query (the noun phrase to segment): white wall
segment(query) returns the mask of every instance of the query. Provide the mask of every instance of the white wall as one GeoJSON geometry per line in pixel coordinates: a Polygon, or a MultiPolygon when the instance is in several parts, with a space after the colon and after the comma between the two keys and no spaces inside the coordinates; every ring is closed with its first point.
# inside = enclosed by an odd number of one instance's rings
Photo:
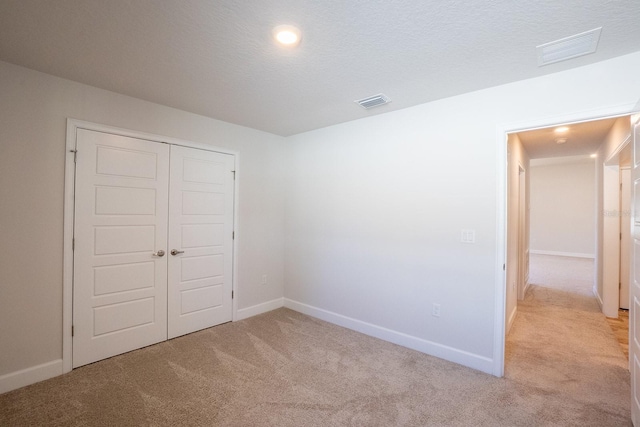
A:
{"type": "Polygon", "coordinates": [[[538,164],[537,161],[532,162],[530,177],[531,177],[531,251],[536,252],[572,256],[595,257],[595,236],[596,232],[595,211],[596,184],[595,179],[595,159],[575,160],[571,163],[553,164],[538,164]]]}
{"type": "Polygon", "coordinates": [[[506,260],[496,258],[502,243],[497,241],[502,187],[497,140],[504,151],[504,136],[498,129],[519,130],[519,123],[566,121],[563,117],[595,117],[602,108],[635,104],[640,96],[640,52],[587,67],[471,93],[287,138],[287,139],[90,87],[0,62],[0,234],[2,238],[0,268],[0,379],[16,371],[60,360],[62,349],[62,236],[66,117],[225,147],[240,151],[240,204],[238,236],[238,297],[241,310],[283,297],[283,289],[289,306],[489,372],[494,362],[494,328],[503,312],[495,309],[496,284],[504,280],[495,268],[506,260]],[[461,228],[476,230],[476,244],[460,243],[461,228]],[[433,303],[441,304],[441,317],[431,316],[433,303]],[[269,285],[259,285],[263,273],[269,274],[269,285]]]}
{"type": "Polygon", "coordinates": [[[284,138],[109,92],[0,62],[0,234],[2,238],[0,262],[0,380],[8,378],[6,374],[58,360],[62,357],[62,325],[63,205],[66,123],[68,117],[233,149],[239,152],[239,226],[236,241],[238,248],[237,294],[240,309],[283,297],[283,245],[284,223],[283,160],[284,138]],[[262,274],[268,274],[269,285],[260,285],[262,274]]]}
{"type": "Polygon", "coordinates": [[[592,119],[607,107],[622,106],[630,109],[640,97],[640,52],[585,67],[450,98],[290,137],[286,205],[285,305],[479,369],[496,372],[493,349],[500,359],[499,346],[494,347],[494,325],[502,325],[503,308],[495,311],[496,284],[505,282],[500,268],[505,260],[496,258],[502,243],[497,241],[499,194],[503,194],[497,145],[505,146],[500,129],[517,130],[535,123],[551,125],[578,116],[592,119]],[[460,243],[460,229],[476,230],[476,244],[460,243]],[[431,316],[433,304],[441,304],[441,317],[431,316]]]}
{"type": "Polygon", "coordinates": [[[507,213],[507,234],[508,238],[507,245],[506,296],[506,317],[507,323],[506,328],[508,332],[513,324],[517,312],[519,261],[519,257],[528,263],[528,253],[526,249],[529,245],[529,215],[530,193],[529,187],[530,179],[530,162],[529,157],[517,134],[509,134],[508,139],[508,167],[507,172],[508,190],[507,213]],[[525,230],[519,230],[520,222],[520,197],[524,197],[525,217],[522,226],[525,230]],[[520,194],[520,166],[524,169],[525,188],[524,194],[520,194]],[[524,242],[519,242],[519,237],[523,237],[524,242]],[[522,231],[523,236],[518,235],[522,231]]]}

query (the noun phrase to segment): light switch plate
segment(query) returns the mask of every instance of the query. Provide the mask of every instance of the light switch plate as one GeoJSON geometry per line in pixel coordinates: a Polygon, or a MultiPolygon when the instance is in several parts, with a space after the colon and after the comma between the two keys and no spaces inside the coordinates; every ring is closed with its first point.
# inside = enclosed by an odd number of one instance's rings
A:
{"type": "Polygon", "coordinates": [[[475,230],[471,229],[462,229],[461,232],[461,242],[466,243],[475,243],[475,230]]]}

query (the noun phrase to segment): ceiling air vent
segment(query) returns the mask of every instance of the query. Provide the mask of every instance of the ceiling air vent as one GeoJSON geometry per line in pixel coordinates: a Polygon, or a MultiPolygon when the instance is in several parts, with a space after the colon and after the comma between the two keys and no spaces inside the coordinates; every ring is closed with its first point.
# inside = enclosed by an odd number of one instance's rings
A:
{"type": "Polygon", "coordinates": [[[542,66],[562,61],[581,56],[593,53],[596,51],[599,40],[602,27],[561,39],[537,46],[538,66],[542,66]]]}
{"type": "Polygon", "coordinates": [[[365,109],[369,109],[375,107],[386,104],[392,101],[384,94],[380,94],[373,96],[369,97],[359,100],[354,101],[365,109]]]}

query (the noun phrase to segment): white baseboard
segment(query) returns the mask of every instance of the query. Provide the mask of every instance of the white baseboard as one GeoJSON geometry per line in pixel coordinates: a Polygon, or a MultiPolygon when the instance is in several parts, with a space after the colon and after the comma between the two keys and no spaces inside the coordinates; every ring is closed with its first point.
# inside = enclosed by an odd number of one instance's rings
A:
{"type": "Polygon", "coordinates": [[[595,296],[601,310],[603,309],[603,301],[601,297],[598,292],[597,288],[594,286],[592,289],[594,296],[595,296]]]}
{"type": "Polygon", "coordinates": [[[508,335],[513,324],[515,320],[517,313],[517,305],[516,305],[509,316],[506,329],[506,335],[508,335]]]}
{"type": "Polygon", "coordinates": [[[585,258],[596,259],[594,254],[583,253],[561,252],[556,251],[534,250],[530,250],[531,255],[532,254],[549,255],[570,257],[585,258]]]}
{"type": "Polygon", "coordinates": [[[312,306],[289,299],[284,298],[284,307],[291,309],[352,330],[437,357],[446,360],[466,366],[493,375],[493,359],[443,345],[382,327],[312,306]]]}
{"type": "Polygon", "coordinates": [[[63,363],[61,358],[53,361],[0,376],[0,394],[4,393],[32,384],[63,374],[63,363]]]}
{"type": "Polygon", "coordinates": [[[531,284],[528,279],[527,277],[527,281],[526,279],[523,295],[525,295],[526,297],[527,292],[529,289],[531,285],[531,284]]]}
{"type": "Polygon", "coordinates": [[[279,298],[269,301],[256,305],[242,309],[237,309],[237,316],[236,320],[241,320],[257,315],[280,308],[284,306],[284,298],[279,298]]]}

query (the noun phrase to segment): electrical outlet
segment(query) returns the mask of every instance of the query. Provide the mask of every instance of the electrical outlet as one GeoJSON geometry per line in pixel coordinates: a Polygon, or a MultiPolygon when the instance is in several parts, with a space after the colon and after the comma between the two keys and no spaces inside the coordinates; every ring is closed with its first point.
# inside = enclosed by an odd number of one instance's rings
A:
{"type": "Polygon", "coordinates": [[[440,317],[440,314],[441,308],[440,304],[438,304],[434,303],[433,306],[432,315],[436,317],[440,317]]]}
{"type": "Polygon", "coordinates": [[[267,283],[267,275],[265,274],[263,275],[262,276],[262,281],[261,283],[262,285],[266,285],[267,283]]]}

